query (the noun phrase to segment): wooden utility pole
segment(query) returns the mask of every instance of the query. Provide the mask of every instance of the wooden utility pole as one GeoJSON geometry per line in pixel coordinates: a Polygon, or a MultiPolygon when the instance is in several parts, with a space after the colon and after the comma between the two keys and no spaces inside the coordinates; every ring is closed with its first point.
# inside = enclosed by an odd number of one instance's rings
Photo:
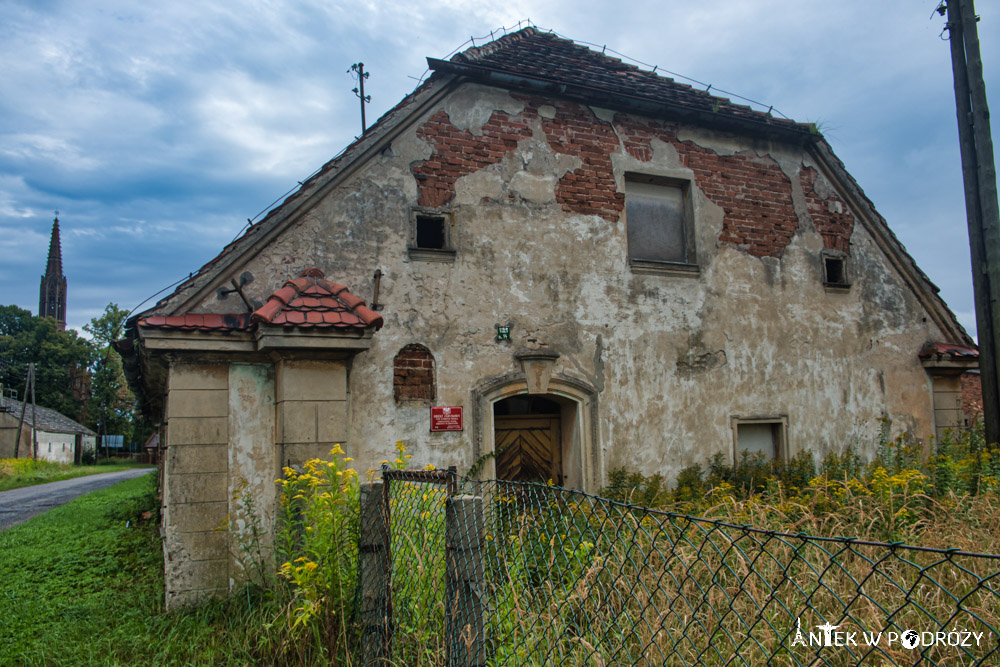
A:
{"type": "Polygon", "coordinates": [[[19,449],[27,403],[26,401],[28,389],[33,383],[34,379],[34,364],[29,363],[26,377],[25,388],[25,399],[22,403],[21,411],[15,443],[14,457],[16,460],[19,456],[19,449]]]}
{"type": "Polygon", "coordinates": [[[38,446],[37,435],[38,423],[36,411],[35,388],[35,380],[34,363],[28,365],[29,366],[31,378],[31,387],[30,385],[32,408],[32,433],[33,453],[32,458],[37,460],[38,456],[38,446]]]}
{"type": "Polygon", "coordinates": [[[987,443],[1000,443],[1000,359],[997,354],[1000,349],[1000,210],[998,206],[995,166],[979,43],[973,0],[947,0],[946,7],[951,51],[972,266],[981,372],[985,434],[987,443]]]}

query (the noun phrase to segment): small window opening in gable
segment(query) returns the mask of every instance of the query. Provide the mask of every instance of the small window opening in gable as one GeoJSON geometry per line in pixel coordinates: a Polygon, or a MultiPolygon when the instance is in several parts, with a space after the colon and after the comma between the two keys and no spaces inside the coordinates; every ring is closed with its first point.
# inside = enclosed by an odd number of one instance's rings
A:
{"type": "Polygon", "coordinates": [[[419,213],[416,217],[416,247],[422,249],[445,249],[445,220],[444,216],[421,215],[419,213]]]}
{"type": "Polygon", "coordinates": [[[411,216],[411,231],[408,252],[410,258],[425,261],[454,261],[455,251],[452,246],[451,237],[451,214],[415,209],[411,216]]]}
{"type": "Polygon", "coordinates": [[[787,445],[786,441],[787,417],[774,417],[772,418],[733,418],[734,442],[734,460],[737,464],[744,456],[755,457],[761,456],[764,461],[775,461],[787,458],[787,445]]]}
{"type": "Polygon", "coordinates": [[[842,288],[850,287],[847,270],[847,257],[839,253],[825,252],[822,257],[823,262],[824,280],[824,284],[829,287],[842,288]]]}
{"type": "Polygon", "coordinates": [[[693,215],[689,194],[689,183],[677,179],[639,174],[626,174],[626,231],[630,264],[634,267],[689,272],[696,271],[692,219],[693,215]]]}
{"type": "Polygon", "coordinates": [[[409,344],[401,349],[394,359],[393,393],[396,402],[415,402],[429,403],[435,399],[435,360],[429,349],[419,344],[409,344]]]}

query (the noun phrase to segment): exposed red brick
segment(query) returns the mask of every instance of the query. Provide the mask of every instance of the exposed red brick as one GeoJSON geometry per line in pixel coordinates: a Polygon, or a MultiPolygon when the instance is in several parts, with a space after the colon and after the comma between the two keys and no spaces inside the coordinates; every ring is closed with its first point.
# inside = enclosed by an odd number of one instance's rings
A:
{"type": "MultiPolygon", "coordinates": [[[[565,174],[556,185],[555,197],[564,210],[589,215],[597,215],[611,222],[618,222],[625,203],[624,194],[617,191],[611,158],[611,154],[618,150],[620,143],[612,125],[597,118],[590,109],[574,103],[557,101],[552,103],[556,108],[555,119],[541,118],[541,125],[549,143],[555,152],[577,157],[583,162],[580,167],[565,174]]],[[[536,114],[538,107],[548,102],[535,98],[529,100],[528,110],[536,114]]]]}
{"type": "Polygon", "coordinates": [[[820,197],[815,190],[815,184],[819,173],[813,168],[803,168],[800,172],[800,181],[806,200],[808,213],[815,227],[822,237],[826,248],[850,253],[850,240],[854,226],[854,218],[845,204],[834,194],[825,199],[820,197]],[[830,209],[840,208],[839,212],[830,209]]]}
{"type": "MultiPolygon", "coordinates": [[[[602,217],[610,222],[617,222],[625,206],[625,196],[616,186],[611,155],[622,149],[642,162],[653,159],[652,139],[656,138],[675,147],[683,164],[692,170],[697,187],[726,213],[719,242],[734,245],[757,257],[780,257],[798,229],[799,221],[792,204],[791,181],[772,158],[748,154],[720,155],[695,143],[679,141],[672,126],[619,113],[611,124],[596,117],[590,109],[579,104],[514,94],[526,104],[524,110],[514,116],[495,110],[479,137],[453,127],[445,111],[439,111],[418,129],[418,135],[436,148],[430,158],[415,165],[413,171],[418,183],[418,204],[429,207],[443,206],[454,197],[454,184],[460,177],[499,162],[522,139],[529,136],[531,123],[538,121],[551,148],[557,153],[576,156],[582,165],[562,176],[555,188],[556,200],[566,211],[602,217]],[[543,118],[537,113],[542,104],[556,106],[555,118],[543,118]]],[[[843,222],[823,220],[824,239],[842,238],[844,230],[843,222]]]]}
{"type": "Polygon", "coordinates": [[[519,140],[530,136],[531,132],[526,123],[501,111],[494,111],[491,117],[483,126],[481,136],[477,136],[466,130],[460,130],[452,124],[446,112],[442,110],[437,112],[417,130],[418,137],[432,144],[435,149],[430,158],[415,165],[412,171],[418,182],[418,204],[425,207],[436,208],[443,206],[455,196],[454,185],[459,178],[501,161],[504,155],[515,148],[519,140]]]}
{"type": "Polygon", "coordinates": [[[983,407],[983,403],[981,381],[981,377],[979,373],[970,373],[966,372],[961,377],[961,382],[962,404],[964,420],[966,425],[970,426],[978,419],[982,419],[983,407]]]}
{"type": "Polygon", "coordinates": [[[792,205],[791,182],[775,161],[769,157],[741,154],[721,155],[688,141],[679,141],[673,128],[658,123],[620,114],[615,119],[615,124],[622,136],[625,149],[636,159],[649,161],[653,154],[651,142],[655,138],[674,146],[683,164],[693,171],[695,183],[702,192],[725,212],[720,242],[734,245],[757,257],[780,257],[798,229],[798,218],[792,205]]]}
{"type": "Polygon", "coordinates": [[[397,402],[411,400],[433,400],[435,393],[434,370],[434,358],[429,349],[419,344],[409,344],[400,350],[394,359],[393,376],[393,383],[394,397],[397,402]]]}

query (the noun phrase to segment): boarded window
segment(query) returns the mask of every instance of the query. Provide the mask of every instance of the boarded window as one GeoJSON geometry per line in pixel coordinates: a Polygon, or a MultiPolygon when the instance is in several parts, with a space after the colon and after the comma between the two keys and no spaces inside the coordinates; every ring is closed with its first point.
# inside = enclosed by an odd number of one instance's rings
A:
{"type": "Polygon", "coordinates": [[[681,184],[648,177],[644,178],[637,176],[626,181],[626,215],[627,235],[630,260],[637,261],[683,263],[694,263],[691,241],[690,225],[685,187],[681,184]]]}
{"type": "Polygon", "coordinates": [[[435,398],[435,385],[434,378],[435,360],[428,348],[419,344],[410,344],[401,349],[394,359],[394,397],[397,402],[415,401],[430,402],[435,398]]]}
{"type": "Polygon", "coordinates": [[[734,419],[733,424],[735,432],[735,461],[739,462],[745,454],[754,457],[762,455],[764,461],[772,461],[786,458],[785,434],[787,421],[784,417],[763,419],[734,419]]]}

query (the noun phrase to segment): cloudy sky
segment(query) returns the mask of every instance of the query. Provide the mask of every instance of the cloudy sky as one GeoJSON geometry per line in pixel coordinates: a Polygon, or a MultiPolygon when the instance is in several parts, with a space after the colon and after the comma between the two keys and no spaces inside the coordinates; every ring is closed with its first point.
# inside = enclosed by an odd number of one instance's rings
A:
{"type": "MultiPolygon", "coordinates": [[[[832,146],[969,331],[975,327],[948,41],[942,41],[944,19],[933,13],[938,0],[706,0],[702,2],[558,0],[490,2],[386,0],[200,0],[196,2],[0,0],[0,302],[37,311],[39,279],[44,270],[53,212],[59,210],[65,273],[69,281],[68,324],[78,329],[112,301],[129,309],[200,267],[260,213],[343,148],[361,129],[349,67],[361,60],[369,71],[370,123],[412,89],[426,70],[425,56],[445,57],[469,40],[525,20],[575,40],[606,46],[631,58],[761,102],[801,122],[817,122],[832,146]]],[[[980,0],[978,9],[988,95],[1000,110],[1000,3],[980,0]]]]}

